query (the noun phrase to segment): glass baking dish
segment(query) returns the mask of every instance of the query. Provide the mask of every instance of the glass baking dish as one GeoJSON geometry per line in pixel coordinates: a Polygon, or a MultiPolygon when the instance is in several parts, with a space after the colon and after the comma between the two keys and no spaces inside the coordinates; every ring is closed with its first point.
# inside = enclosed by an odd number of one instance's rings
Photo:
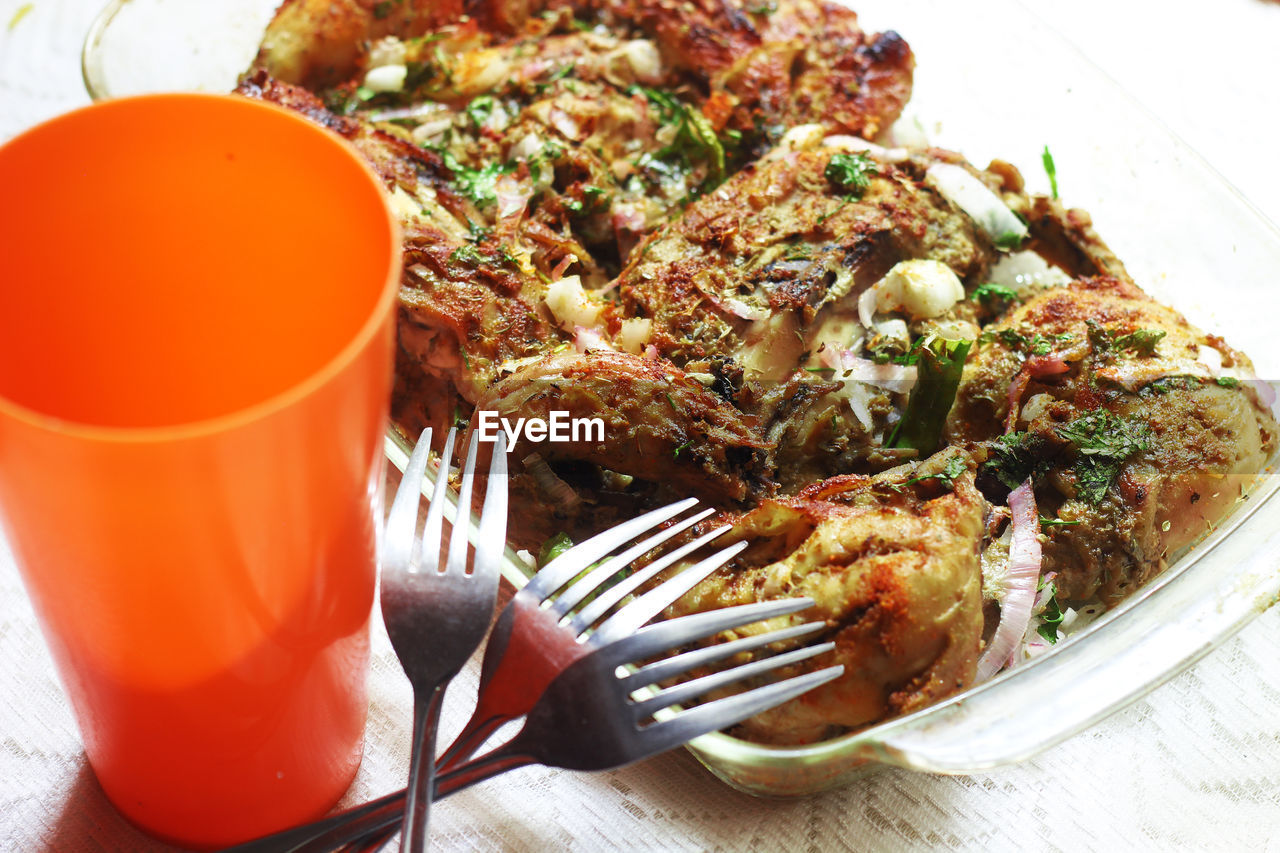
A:
{"type": "MultiPolygon", "coordinates": [[[[1269,311],[1271,278],[1280,267],[1280,233],[1212,169],[1016,0],[984,3],[980,19],[970,5],[934,0],[864,0],[855,4],[867,30],[897,29],[913,47],[918,61],[915,92],[907,111],[934,143],[963,152],[976,164],[998,157],[1019,166],[1033,191],[1049,189],[1040,158],[1046,144],[1054,154],[1062,196],[1069,205],[1085,208],[1141,287],[1252,356],[1260,377],[1280,377],[1280,343],[1269,311]]],[[[689,748],[715,775],[745,792],[778,796],[803,795],[839,784],[886,765],[939,773],[974,773],[1027,759],[1128,705],[1196,662],[1280,598],[1280,478],[1269,468],[1233,515],[1156,580],[1067,642],[1037,658],[936,706],[855,733],[803,747],[764,747],[721,734],[699,738],[689,748]]],[[[113,0],[95,22],[86,41],[82,62],[86,86],[94,98],[176,88],[228,90],[251,57],[276,0],[239,0],[218,5],[179,0],[113,0]]],[[[402,470],[409,451],[402,435],[387,431],[386,457],[402,470]]],[[[528,568],[510,553],[503,573],[517,587],[527,579],[528,568]]]]}

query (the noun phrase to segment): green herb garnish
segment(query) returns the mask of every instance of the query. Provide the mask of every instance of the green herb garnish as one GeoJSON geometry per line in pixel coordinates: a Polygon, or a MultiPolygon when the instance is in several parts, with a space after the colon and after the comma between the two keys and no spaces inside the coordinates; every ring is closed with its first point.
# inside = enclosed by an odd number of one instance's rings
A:
{"type": "MultiPolygon", "coordinates": [[[[1059,603],[1056,598],[1056,585],[1051,582],[1047,586],[1051,590],[1049,598],[1039,616],[1041,623],[1037,628],[1037,633],[1050,644],[1056,644],[1058,629],[1064,618],[1064,614],[1059,603]]],[[[1046,587],[1042,582],[1038,584],[1037,593],[1046,587]]]]}
{"type": "Polygon", "coordinates": [[[1147,425],[1137,420],[1113,415],[1104,410],[1097,410],[1056,428],[1059,437],[1073,444],[1079,457],[1073,467],[1078,495],[1088,503],[1096,504],[1104,497],[1125,462],[1134,455],[1150,448],[1151,432],[1147,425]]]}
{"type": "Polygon", "coordinates": [[[975,288],[970,297],[972,301],[991,306],[995,303],[1002,302],[1011,303],[1017,301],[1018,297],[1016,291],[1006,286],[992,283],[984,283],[975,288]]]}
{"type": "Polygon", "coordinates": [[[1045,171],[1049,178],[1051,190],[1051,196],[1054,200],[1059,198],[1059,193],[1054,159],[1047,145],[1043,148],[1042,163],[1045,171]]]}
{"type": "Polygon", "coordinates": [[[537,560],[539,568],[545,567],[550,562],[574,546],[573,540],[565,532],[560,532],[544,542],[540,549],[537,560]]]}
{"type": "Polygon", "coordinates": [[[930,479],[937,479],[944,489],[950,490],[954,488],[954,481],[968,469],[963,456],[951,456],[946,463],[943,471],[910,479],[900,484],[893,484],[889,487],[895,491],[902,491],[908,486],[930,479]]]}
{"type": "Polygon", "coordinates": [[[927,335],[913,348],[918,374],[917,382],[912,389],[902,418],[895,426],[886,446],[915,449],[923,454],[932,453],[940,442],[946,418],[954,402],[960,381],[964,363],[971,346],[971,341],[950,341],[935,335],[927,335]]]}
{"type": "Polygon", "coordinates": [[[1239,387],[1241,383],[1239,379],[1235,377],[1225,376],[1220,376],[1215,379],[1216,384],[1222,387],[1233,389],[1239,387]]]}
{"type": "Polygon", "coordinates": [[[1143,356],[1154,356],[1157,343],[1166,336],[1167,332],[1162,330],[1144,329],[1138,329],[1131,333],[1116,337],[1113,342],[1114,347],[1119,350],[1129,350],[1143,356]]]}
{"type": "Polygon", "coordinates": [[[989,459],[983,466],[983,471],[993,475],[1007,488],[1014,489],[1040,470],[1045,465],[1043,458],[1048,442],[1041,434],[1027,432],[1016,432],[1002,435],[989,445],[989,459]]]}
{"type": "Polygon", "coordinates": [[[863,154],[836,153],[831,158],[824,171],[824,176],[838,189],[853,201],[860,199],[870,183],[870,175],[875,174],[877,170],[875,162],[863,154]]]}
{"type": "Polygon", "coordinates": [[[482,127],[492,114],[496,105],[495,99],[488,95],[482,95],[473,99],[467,106],[465,111],[476,128],[482,127]]]}

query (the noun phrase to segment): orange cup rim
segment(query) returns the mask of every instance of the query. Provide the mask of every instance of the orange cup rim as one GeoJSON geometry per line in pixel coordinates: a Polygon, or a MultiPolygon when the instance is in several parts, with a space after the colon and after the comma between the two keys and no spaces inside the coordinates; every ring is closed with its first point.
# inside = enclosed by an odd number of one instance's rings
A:
{"type": "Polygon", "coordinates": [[[0,417],[7,417],[47,431],[95,441],[117,443],[152,443],[192,439],[231,430],[266,418],[295,404],[321,388],[356,358],[378,332],[393,304],[399,288],[401,226],[391,207],[380,178],[350,143],[298,114],[275,104],[230,94],[182,92],[143,94],[103,100],[66,112],[30,128],[0,145],[0,158],[11,144],[59,124],[74,122],[87,113],[110,110],[122,104],[147,101],[159,104],[181,100],[217,102],[273,115],[279,119],[296,123],[344,153],[347,159],[363,172],[379,195],[388,221],[391,250],[382,291],[370,314],[352,337],[336,355],[301,381],[259,402],[219,416],[181,424],[151,427],[125,427],[103,426],[55,417],[19,404],[0,394],[0,417]]]}

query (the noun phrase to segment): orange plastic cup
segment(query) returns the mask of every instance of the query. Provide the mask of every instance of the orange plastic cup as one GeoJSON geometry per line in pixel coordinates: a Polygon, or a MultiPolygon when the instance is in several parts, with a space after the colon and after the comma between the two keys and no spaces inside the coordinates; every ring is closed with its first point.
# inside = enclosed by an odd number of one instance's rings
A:
{"type": "Polygon", "coordinates": [[[37,127],[0,148],[0,515],[82,733],[86,754],[108,796],[124,815],[151,834],[189,846],[223,846],[320,815],[342,795],[359,766],[367,707],[368,628],[375,581],[375,530],[393,355],[392,309],[399,270],[399,233],[376,177],[343,140],[280,108],[233,96],[157,95],[100,103],[37,127]]]}

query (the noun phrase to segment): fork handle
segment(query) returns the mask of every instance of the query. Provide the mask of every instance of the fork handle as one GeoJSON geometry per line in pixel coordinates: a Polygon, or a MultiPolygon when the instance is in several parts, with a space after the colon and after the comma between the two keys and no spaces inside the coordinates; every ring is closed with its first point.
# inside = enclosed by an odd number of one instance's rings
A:
{"type": "MultiPolygon", "coordinates": [[[[328,853],[349,844],[366,842],[379,833],[399,826],[406,811],[407,788],[304,826],[295,827],[227,849],[222,853],[328,853]]],[[[513,769],[535,763],[536,759],[530,756],[502,752],[502,746],[478,759],[443,773],[435,779],[434,799],[441,799],[487,779],[513,769]]]]}
{"type": "Polygon", "coordinates": [[[415,696],[411,761],[400,849],[402,853],[424,853],[427,844],[430,809],[435,779],[435,744],[445,685],[439,685],[424,697],[419,690],[415,696]]]}
{"type": "MultiPolygon", "coordinates": [[[[328,820],[322,832],[314,833],[304,842],[286,847],[263,847],[258,853],[326,853],[341,849],[367,850],[375,848],[369,842],[384,843],[401,823],[406,812],[403,799],[407,791],[401,791],[339,815],[340,821],[328,820]]],[[[504,752],[501,747],[455,770],[441,774],[436,781],[435,798],[440,799],[505,772],[535,763],[535,759],[529,756],[504,752]]]]}

